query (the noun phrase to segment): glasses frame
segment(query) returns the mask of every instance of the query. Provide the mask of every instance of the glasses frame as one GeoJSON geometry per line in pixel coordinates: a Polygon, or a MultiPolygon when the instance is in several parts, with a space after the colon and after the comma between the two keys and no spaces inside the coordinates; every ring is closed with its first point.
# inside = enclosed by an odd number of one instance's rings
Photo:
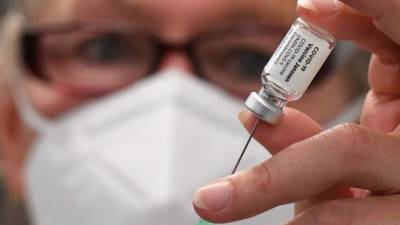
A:
{"type": "MultiPolygon", "coordinates": [[[[155,55],[154,60],[144,76],[145,77],[156,72],[159,68],[162,59],[166,52],[173,50],[183,51],[189,58],[194,71],[201,79],[210,80],[201,67],[201,61],[197,53],[198,48],[201,44],[214,39],[232,35],[241,36],[246,36],[265,33],[278,33],[284,36],[284,32],[270,27],[250,26],[239,26],[234,28],[213,30],[207,32],[193,37],[189,41],[181,43],[170,43],[166,42],[148,30],[142,29],[136,29],[125,24],[111,23],[103,23],[94,22],[81,21],[59,24],[55,24],[39,27],[28,27],[24,29],[20,40],[22,65],[34,76],[45,82],[48,81],[40,62],[40,48],[39,44],[41,39],[48,35],[61,34],[85,29],[87,30],[92,29],[97,32],[106,31],[121,32],[139,34],[148,39],[155,49],[155,55]]],[[[332,70],[335,64],[335,52],[328,59],[312,84],[317,83],[325,78],[332,70]]]]}

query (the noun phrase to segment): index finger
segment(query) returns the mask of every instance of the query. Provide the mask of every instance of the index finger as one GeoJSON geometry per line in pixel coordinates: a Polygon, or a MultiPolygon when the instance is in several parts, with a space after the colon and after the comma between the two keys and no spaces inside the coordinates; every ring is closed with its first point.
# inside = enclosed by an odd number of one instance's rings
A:
{"type": "Polygon", "coordinates": [[[400,20],[400,1],[396,0],[386,0],[382,1],[372,0],[340,0],[355,9],[365,13],[372,17],[373,22],[379,30],[384,33],[398,44],[400,45],[400,32],[398,28],[398,23],[400,20]]]}
{"type": "MultiPolygon", "coordinates": [[[[320,133],[322,129],[318,123],[311,118],[305,114],[295,109],[287,107],[283,117],[278,126],[274,126],[269,124],[261,120],[257,129],[254,134],[254,138],[269,151],[273,155],[277,153],[288,146],[320,133]]],[[[250,131],[254,125],[257,120],[255,115],[249,111],[244,111],[240,113],[240,120],[247,130],[250,131]]]]}
{"type": "MultiPolygon", "coordinates": [[[[300,16],[326,30],[332,33],[336,37],[341,40],[347,40],[354,41],[357,45],[366,50],[391,60],[395,61],[400,59],[400,48],[398,44],[385,33],[377,28],[374,23],[374,19],[370,16],[347,5],[337,0],[324,0],[320,1],[316,0],[300,0],[298,6],[298,12],[300,16]]],[[[344,2],[352,2],[354,1],[347,0],[344,2]]]]}

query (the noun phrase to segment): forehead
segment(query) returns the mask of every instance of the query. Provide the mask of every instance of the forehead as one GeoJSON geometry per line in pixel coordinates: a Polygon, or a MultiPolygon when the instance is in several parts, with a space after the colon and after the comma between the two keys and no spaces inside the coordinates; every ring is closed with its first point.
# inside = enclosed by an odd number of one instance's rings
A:
{"type": "Polygon", "coordinates": [[[56,22],[61,20],[82,19],[116,19],[123,20],[136,18],[149,21],[153,24],[158,24],[163,27],[168,27],[171,23],[175,26],[184,25],[192,29],[203,24],[212,25],[228,21],[237,20],[233,22],[246,22],[246,20],[261,20],[265,23],[276,25],[288,25],[293,21],[295,14],[296,0],[56,0],[24,0],[32,4],[27,4],[28,12],[30,12],[31,21],[35,23],[47,23],[56,22]]]}

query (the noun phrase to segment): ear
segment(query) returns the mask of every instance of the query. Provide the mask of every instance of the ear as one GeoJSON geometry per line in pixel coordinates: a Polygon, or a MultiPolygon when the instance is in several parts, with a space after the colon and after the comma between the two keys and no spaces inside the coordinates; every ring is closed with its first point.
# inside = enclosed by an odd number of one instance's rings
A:
{"type": "Polygon", "coordinates": [[[0,85],[0,155],[2,163],[2,168],[5,180],[5,183],[10,194],[17,200],[22,200],[24,195],[23,186],[23,172],[27,154],[27,150],[33,138],[33,133],[22,121],[17,111],[11,96],[8,92],[3,81],[0,81],[4,85],[0,85]]]}
{"type": "Polygon", "coordinates": [[[12,97],[10,84],[6,83],[6,76],[11,74],[13,69],[16,67],[16,48],[21,21],[17,13],[10,13],[5,18],[0,30],[1,39],[0,42],[0,49],[3,49],[0,53],[0,158],[6,186],[13,198],[22,199],[23,197],[23,183],[22,185],[23,168],[29,143],[33,136],[27,127],[21,120],[18,114],[12,97]]]}

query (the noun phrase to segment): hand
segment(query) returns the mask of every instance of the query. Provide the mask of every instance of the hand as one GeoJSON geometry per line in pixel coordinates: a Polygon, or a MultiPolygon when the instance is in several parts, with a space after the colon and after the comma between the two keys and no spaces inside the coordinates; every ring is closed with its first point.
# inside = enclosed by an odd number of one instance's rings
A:
{"type": "MultiPolygon", "coordinates": [[[[254,168],[223,179],[197,192],[194,201],[198,213],[207,220],[217,222],[228,222],[253,216],[282,204],[297,202],[297,216],[288,224],[293,225],[313,225],[360,224],[367,225],[386,224],[399,224],[400,218],[400,60],[400,29],[396,26],[400,20],[400,1],[396,0],[377,1],[373,0],[345,0],[336,3],[331,0],[314,0],[311,5],[309,1],[301,1],[298,11],[305,19],[314,23],[329,31],[340,39],[353,40],[361,47],[373,53],[369,75],[371,90],[367,97],[362,116],[362,125],[348,124],[323,132],[318,125],[305,115],[292,109],[287,109],[281,124],[275,128],[263,122],[254,137],[275,155],[271,159],[254,168]]],[[[241,114],[241,120],[248,130],[254,124],[255,116],[246,112],[241,114]]]]}

